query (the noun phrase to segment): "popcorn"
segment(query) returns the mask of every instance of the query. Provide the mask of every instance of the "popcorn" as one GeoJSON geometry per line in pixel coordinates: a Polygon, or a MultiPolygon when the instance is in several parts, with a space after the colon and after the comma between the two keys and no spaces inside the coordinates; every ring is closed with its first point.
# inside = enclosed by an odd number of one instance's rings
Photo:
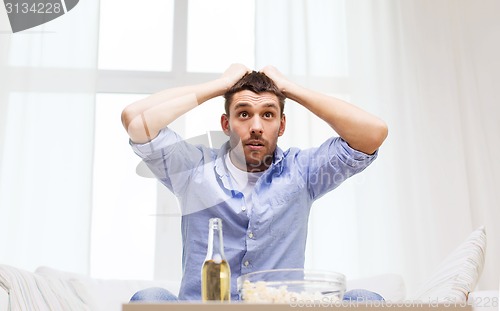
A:
{"type": "Polygon", "coordinates": [[[311,292],[303,291],[299,293],[297,292],[289,291],[287,286],[283,285],[279,287],[268,286],[267,282],[262,281],[252,282],[245,280],[242,286],[241,291],[242,299],[248,303],[277,303],[290,304],[299,301],[330,303],[334,303],[340,301],[339,296],[328,294],[330,295],[325,295],[318,291],[316,292],[311,292]]]}

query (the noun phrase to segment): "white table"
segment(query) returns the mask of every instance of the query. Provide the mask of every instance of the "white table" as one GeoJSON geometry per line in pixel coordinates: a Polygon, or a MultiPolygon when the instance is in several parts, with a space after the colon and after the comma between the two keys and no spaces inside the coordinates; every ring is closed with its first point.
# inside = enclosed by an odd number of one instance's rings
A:
{"type": "Polygon", "coordinates": [[[308,305],[303,305],[297,304],[293,305],[283,304],[253,304],[237,302],[231,303],[170,303],[154,304],[132,303],[123,305],[123,311],[249,311],[253,310],[262,311],[290,311],[299,309],[311,311],[317,311],[329,309],[334,309],[340,311],[346,311],[350,310],[361,311],[395,311],[472,311],[471,305],[426,304],[414,302],[396,303],[384,303],[380,302],[376,303],[364,303],[366,304],[357,303],[333,305],[326,304],[308,305]]]}

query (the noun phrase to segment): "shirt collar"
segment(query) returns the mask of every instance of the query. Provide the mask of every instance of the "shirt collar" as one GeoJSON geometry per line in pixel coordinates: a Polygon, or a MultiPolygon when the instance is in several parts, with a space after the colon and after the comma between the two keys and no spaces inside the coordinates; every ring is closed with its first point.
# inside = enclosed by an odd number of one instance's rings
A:
{"type": "Polygon", "coordinates": [[[277,146],[274,153],[273,168],[279,169],[279,174],[281,174],[283,169],[283,165],[282,161],[284,157],[284,153],[281,148],[280,148],[277,146]]]}

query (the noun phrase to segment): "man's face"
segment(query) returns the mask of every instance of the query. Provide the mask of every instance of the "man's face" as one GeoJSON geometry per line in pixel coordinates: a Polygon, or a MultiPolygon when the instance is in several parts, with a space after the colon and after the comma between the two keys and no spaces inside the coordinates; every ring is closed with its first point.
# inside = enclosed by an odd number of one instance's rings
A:
{"type": "Polygon", "coordinates": [[[278,137],[282,135],[285,129],[286,120],[284,114],[282,117],[277,96],[269,92],[265,92],[257,94],[248,90],[243,90],[233,95],[233,99],[229,107],[229,116],[223,114],[221,118],[221,125],[224,133],[230,137],[231,155],[232,162],[240,169],[250,171],[262,171],[268,168],[272,162],[275,149],[276,149],[278,137]]]}

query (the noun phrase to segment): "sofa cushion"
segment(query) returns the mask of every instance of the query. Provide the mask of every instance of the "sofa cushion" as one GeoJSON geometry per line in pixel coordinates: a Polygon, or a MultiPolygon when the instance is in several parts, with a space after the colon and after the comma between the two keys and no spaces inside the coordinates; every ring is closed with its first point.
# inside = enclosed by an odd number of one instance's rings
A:
{"type": "Polygon", "coordinates": [[[11,311],[32,310],[50,311],[53,310],[92,310],[80,298],[72,288],[65,281],[55,277],[37,275],[33,273],[20,269],[6,265],[0,265],[0,287],[3,287],[9,294],[10,305],[11,311]]]}
{"type": "Polygon", "coordinates": [[[151,287],[161,287],[167,289],[177,296],[179,287],[178,282],[137,280],[123,280],[101,279],[92,278],[82,275],[61,271],[47,267],[41,267],[36,270],[37,274],[54,277],[66,281],[79,298],[87,304],[92,311],[121,311],[121,304],[128,303],[133,294],[140,290],[151,287]]]}
{"type": "Polygon", "coordinates": [[[486,233],[484,227],[480,227],[471,233],[468,238],[445,259],[440,265],[437,270],[420,289],[413,299],[425,302],[446,302],[459,303],[466,302],[469,293],[473,291],[483,269],[485,259],[486,243],[486,233]]]}

